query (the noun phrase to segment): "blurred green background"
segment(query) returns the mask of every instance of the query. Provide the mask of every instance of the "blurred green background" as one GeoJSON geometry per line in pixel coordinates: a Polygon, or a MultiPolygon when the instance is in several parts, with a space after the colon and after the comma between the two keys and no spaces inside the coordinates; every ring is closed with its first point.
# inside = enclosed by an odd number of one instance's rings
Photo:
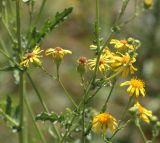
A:
{"type": "MultiPolygon", "coordinates": [[[[93,57],[93,53],[89,49],[89,45],[91,45],[94,38],[93,34],[95,17],[95,1],[91,0],[47,0],[44,10],[37,25],[40,26],[44,23],[46,19],[55,15],[57,11],[61,11],[65,8],[72,6],[74,8],[72,14],[54,30],[47,35],[40,45],[42,49],[53,48],[57,46],[71,50],[74,54],[66,56],[61,66],[60,73],[63,82],[66,88],[77,102],[81,99],[82,93],[82,88],[80,84],[80,78],[76,70],[76,61],[79,56],[85,56],[89,58],[93,57]]],[[[149,10],[146,10],[135,19],[124,27],[120,33],[115,34],[115,38],[122,39],[132,37],[140,40],[142,44],[138,51],[139,53],[136,65],[139,69],[135,76],[142,78],[145,81],[147,94],[145,99],[140,99],[144,106],[152,110],[154,114],[160,118],[160,43],[160,0],[155,0],[153,7],[149,10]]],[[[44,100],[48,106],[50,111],[63,112],[68,107],[73,108],[68,100],[65,96],[63,91],[59,85],[38,68],[32,68],[29,70],[42,95],[44,100]]],[[[122,0],[100,0],[100,14],[101,36],[106,39],[119,12],[122,4],[122,0]]],[[[3,103],[7,95],[13,99],[14,105],[18,105],[18,90],[19,90],[12,72],[0,72],[0,101],[3,103]]],[[[119,86],[119,82],[117,84],[109,104],[109,110],[118,120],[128,100],[128,96],[123,87],[123,91],[119,86]]],[[[143,142],[135,126],[131,125],[118,134],[115,143],[141,143],[143,142]]],[[[0,143],[17,143],[18,136],[1,121],[0,130],[0,143]]],[[[26,79],[27,90],[26,94],[29,98],[36,115],[43,110],[31,85],[30,85],[26,79]]],[[[28,5],[23,3],[21,5],[21,12],[22,34],[24,34],[30,26],[29,22],[28,5]]],[[[103,88],[99,94],[97,95],[92,104],[98,110],[101,106],[108,93],[108,88],[103,88]]],[[[6,30],[2,24],[0,24],[0,40],[6,45],[5,47],[10,51],[12,45],[8,37],[6,30]]],[[[44,56],[43,61],[44,67],[51,73],[56,74],[55,66],[50,58],[44,56]]],[[[134,12],[134,1],[130,1],[125,14],[122,19],[127,20],[134,12]]],[[[29,136],[31,136],[30,141],[41,143],[33,136],[35,130],[31,122],[29,122],[29,136]]],[[[48,125],[41,122],[38,123],[42,128],[46,137],[52,142],[51,137],[47,131],[48,125]]],[[[35,18],[40,6],[42,0],[36,0],[35,3],[34,15],[33,19],[35,18]]],[[[2,67],[8,64],[8,62],[3,55],[0,55],[0,66],[2,67]]],[[[143,127],[148,138],[152,136],[149,128],[145,123],[143,127]]],[[[100,143],[99,137],[95,135],[94,143],[100,143]]],[[[15,2],[12,1],[14,11],[15,2]]],[[[156,142],[160,143],[160,137],[156,142]]],[[[10,19],[13,20],[15,16],[10,19]]]]}

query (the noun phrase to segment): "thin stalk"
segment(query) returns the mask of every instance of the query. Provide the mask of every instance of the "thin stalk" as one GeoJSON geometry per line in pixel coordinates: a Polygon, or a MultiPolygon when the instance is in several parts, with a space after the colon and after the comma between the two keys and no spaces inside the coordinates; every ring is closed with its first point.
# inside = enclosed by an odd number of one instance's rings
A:
{"type": "Polygon", "coordinates": [[[137,124],[136,125],[144,141],[144,143],[147,143],[147,140],[141,127],[139,123],[137,124]]]}
{"type": "Polygon", "coordinates": [[[13,35],[8,26],[5,22],[3,18],[1,18],[1,20],[3,24],[9,35],[9,36],[14,43],[15,41],[15,39],[13,35]]]}
{"type": "Polygon", "coordinates": [[[117,128],[114,132],[112,136],[110,138],[110,142],[112,139],[118,132],[121,128],[119,128],[123,120],[124,119],[129,108],[133,98],[133,96],[131,97],[130,98],[127,105],[126,106],[123,112],[119,122],[117,128]]]}
{"type": "Polygon", "coordinates": [[[90,95],[86,101],[87,104],[92,98],[96,96],[99,91],[100,91],[101,87],[99,87],[91,96],[90,95]]]}
{"type": "Polygon", "coordinates": [[[119,15],[116,21],[116,23],[118,23],[123,15],[125,11],[128,4],[129,0],[123,0],[122,7],[119,15]]]}
{"type": "MultiPolygon", "coordinates": [[[[65,139],[67,136],[67,134],[70,134],[71,128],[72,127],[70,126],[66,132],[65,133],[63,137],[61,138],[60,143],[63,143],[65,139]]],[[[74,123],[75,116],[74,116],[71,121],[71,124],[72,126],[73,121],[74,123]]]]}
{"type": "MultiPolygon", "coordinates": [[[[20,129],[19,134],[19,141],[20,143],[24,143],[24,74],[21,70],[20,75],[20,90],[19,92],[20,96],[19,94],[20,98],[19,96],[20,100],[20,120],[19,125],[20,129]]],[[[16,0],[16,22],[17,26],[16,24],[17,28],[17,42],[18,42],[17,44],[19,52],[19,57],[22,54],[21,49],[21,36],[20,27],[21,29],[20,20],[20,1],[18,0],[16,0]]]]}
{"type": "Polygon", "coordinates": [[[91,83],[95,83],[93,82],[95,81],[98,70],[99,62],[101,54],[99,51],[100,51],[100,24],[99,20],[100,22],[99,8],[99,0],[96,0],[96,17],[95,28],[96,42],[97,46],[97,50],[98,54],[96,63],[94,72],[93,77],[93,79],[91,83]]]}
{"type": "Polygon", "coordinates": [[[35,129],[36,129],[39,136],[43,142],[43,143],[47,143],[47,142],[44,137],[41,131],[38,127],[36,123],[34,118],[34,114],[30,105],[27,97],[25,95],[24,100],[29,113],[31,116],[31,118],[33,122],[35,129]]]}
{"type": "Polygon", "coordinates": [[[24,74],[22,71],[20,74],[20,93],[19,91],[20,97],[20,104],[19,102],[20,106],[20,120],[19,125],[20,129],[19,134],[19,143],[24,143],[24,74]]]}
{"type": "Polygon", "coordinates": [[[82,116],[82,143],[85,143],[85,99],[83,99],[83,103],[82,116]]]}
{"type": "Polygon", "coordinates": [[[21,30],[20,32],[21,28],[20,17],[20,0],[16,0],[16,16],[17,26],[16,24],[17,28],[17,40],[18,44],[17,42],[18,46],[19,53],[20,55],[18,56],[22,56],[22,52],[21,43],[21,30]]]}
{"type": "MultiPolygon", "coordinates": [[[[26,73],[28,78],[31,83],[34,90],[35,90],[36,94],[38,97],[43,108],[45,112],[49,113],[49,111],[41,96],[36,86],[29,73],[27,71],[26,73]]],[[[60,134],[54,125],[53,124],[54,131],[59,140],[60,140],[60,134]]]]}
{"type": "Polygon", "coordinates": [[[60,79],[59,77],[58,81],[61,86],[62,87],[64,91],[66,96],[70,101],[76,108],[77,110],[78,108],[78,107],[76,103],[66,89],[60,79]]]}
{"type": "Polygon", "coordinates": [[[83,99],[82,104],[83,102],[82,113],[82,143],[85,143],[86,142],[85,133],[85,110],[86,104],[85,99],[87,95],[86,92],[85,84],[84,83],[84,79],[82,75],[81,77],[81,81],[83,86],[84,92],[83,99]]]}
{"type": "Polygon", "coordinates": [[[43,0],[41,4],[39,12],[36,20],[35,24],[37,24],[39,19],[40,19],[41,15],[47,0],[43,0]]]}
{"type": "Polygon", "coordinates": [[[32,85],[32,86],[34,89],[38,97],[43,108],[46,112],[49,112],[47,107],[42,98],[37,88],[30,75],[27,71],[26,73],[28,78],[32,85]]]}
{"type": "Polygon", "coordinates": [[[17,127],[19,126],[18,122],[17,122],[3,111],[4,110],[0,109],[0,113],[5,117],[5,119],[17,127]]]}
{"type": "Polygon", "coordinates": [[[110,99],[112,93],[116,83],[116,82],[115,80],[111,88],[108,96],[101,110],[102,113],[106,111],[109,99],[110,99]]]}

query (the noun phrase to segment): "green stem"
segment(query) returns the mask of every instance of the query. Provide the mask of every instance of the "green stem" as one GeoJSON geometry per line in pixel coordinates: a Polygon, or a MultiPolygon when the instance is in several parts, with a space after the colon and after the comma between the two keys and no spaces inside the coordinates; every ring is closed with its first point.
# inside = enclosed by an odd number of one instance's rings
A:
{"type": "Polygon", "coordinates": [[[3,111],[4,110],[0,109],[0,113],[4,116],[5,119],[17,127],[19,126],[18,122],[17,122],[3,111]]]}
{"type": "MultiPolygon", "coordinates": [[[[49,111],[41,96],[37,88],[30,75],[28,72],[26,72],[27,76],[31,83],[33,88],[34,88],[35,91],[37,95],[44,110],[48,113],[49,113],[49,111]]],[[[59,140],[61,139],[59,139],[60,135],[58,131],[54,125],[53,124],[54,131],[59,140]]]]}
{"type": "Polygon", "coordinates": [[[123,15],[125,11],[128,4],[129,0],[123,0],[122,7],[119,15],[116,21],[116,23],[118,23],[123,15]]]}
{"type": "Polygon", "coordinates": [[[101,54],[99,51],[100,51],[100,24],[99,20],[100,22],[99,18],[100,20],[99,11],[99,0],[96,0],[96,15],[95,30],[96,42],[97,46],[97,50],[98,54],[96,63],[94,72],[93,76],[93,80],[92,80],[91,84],[95,82],[93,81],[95,81],[98,70],[99,62],[101,54]]]}
{"type": "Polygon", "coordinates": [[[36,20],[35,24],[37,24],[42,14],[42,12],[46,3],[47,0],[43,0],[41,4],[41,6],[36,20]]]}
{"type": "Polygon", "coordinates": [[[112,93],[116,83],[116,80],[114,81],[108,96],[106,100],[104,105],[103,106],[101,110],[102,113],[106,111],[109,99],[110,99],[112,93]]]}
{"type": "Polygon", "coordinates": [[[16,43],[14,42],[16,42],[14,37],[8,26],[2,18],[1,19],[1,20],[4,26],[8,33],[10,38],[11,38],[12,42],[16,43]]]}
{"type": "Polygon", "coordinates": [[[32,86],[34,89],[38,97],[43,108],[47,113],[48,111],[48,109],[41,96],[37,88],[30,75],[27,71],[26,73],[28,78],[32,85],[32,86]]]}
{"type": "Polygon", "coordinates": [[[17,28],[17,37],[18,47],[19,53],[20,55],[18,56],[22,56],[22,52],[21,43],[21,33],[20,28],[21,30],[20,16],[20,0],[16,0],[16,14],[17,28]]]}
{"type": "Polygon", "coordinates": [[[35,121],[33,112],[28,100],[27,96],[25,96],[24,100],[29,113],[30,113],[31,117],[32,120],[36,130],[37,130],[39,136],[43,142],[43,143],[47,143],[47,142],[44,137],[41,131],[38,127],[35,121]]]}
{"type": "Polygon", "coordinates": [[[112,136],[110,138],[110,142],[112,140],[115,135],[120,131],[118,130],[121,130],[120,126],[123,120],[124,119],[129,108],[133,98],[133,96],[131,97],[130,98],[127,105],[126,106],[123,112],[119,122],[117,128],[114,132],[112,136]]]}
{"type": "Polygon", "coordinates": [[[58,81],[61,86],[62,87],[64,91],[66,96],[70,101],[76,108],[77,110],[78,108],[78,107],[76,103],[66,89],[60,79],[59,77],[58,81]]]}
{"type": "Polygon", "coordinates": [[[83,102],[82,113],[82,143],[85,143],[86,142],[85,133],[85,106],[86,108],[85,103],[86,105],[85,99],[87,95],[86,94],[86,90],[83,76],[81,76],[81,80],[83,87],[84,92],[83,99],[82,104],[83,102]]]}
{"type": "Polygon", "coordinates": [[[87,104],[92,98],[93,100],[93,96],[94,98],[100,90],[102,86],[100,87],[90,96],[88,98],[86,101],[87,104]]]}
{"type": "Polygon", "coordinates": [[[20,120],[19,125],[20,129],[19,134],[19,143],[24,143],[24,73],[22,72],[20,72],[20,120]]]}
{"type": "Polygon", "coordinates": [[[147,143],[147,140],[141,127],[139,123],[138,121],[138,124],[135,125],[137,126],[142,137],[144,141],[144,143],[147,143]]]}
{"type": "MultiPolygon", "coordinates": [[[[20,143],[24,143],[24,74],[21,70],[20,73],[20,92],[19,90],[20,98],[19,96],[20,100],[20,120],[19,125],[20,129],[19,134],[19,141],[20,143]]],[[[21,49],[21,36],[20,27],[21,29],[20,20],[20,0],[16,0],[16,20],[17,26],[16,24],[17,28],[17,42],[18,42],[17,44],[19,52],[19,58],[21,54],[22,54],[21,49]]]]}

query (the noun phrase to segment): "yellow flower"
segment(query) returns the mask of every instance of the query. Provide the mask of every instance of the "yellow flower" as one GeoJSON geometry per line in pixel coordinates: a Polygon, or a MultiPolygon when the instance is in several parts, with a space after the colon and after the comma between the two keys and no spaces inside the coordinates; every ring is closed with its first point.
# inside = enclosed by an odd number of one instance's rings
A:
{"type": "Polygon", "coordinates": [[[135,95],[137,98],[141,93],[144,98],[145,94],[145,88],[144,90],[145,85],[144,81],[140,79],[134,78],[133,77],[130,81],[126,81],[126,82],[120,84],[120,86],[130,85],[129,86],[127,89],[128,94],[131,96],[135,95]]]}
{"type": "Polygon", "coordinates": [[[119,49],[124,49],[128,48],[132,50],[134,50],[134,46],[131,44],[129,44],[127,40],[119,40],[113,39],[110,41],[111,42],[109,43],[114,45],[114,48],[119,49]]]}
{"type": "Polygon", "coordinates": [[[42,64],[39,58],[43,56],[39,55],[42,51],[43,53],[43,50],[39,49],[41,48],[36,46],[32,52],[25,54],[25,56],[23,56],[22,60],[20,64],[20,65],[25,67],[29,67],[29,63],[31,62],[32,63],[36,63],[34,64],[41,65],[42,64]]]}
{"type": "MultiPolygon", "coordinates": [[[[140,104],[139,102],[136,102],[133,107],[136,107],[138,111],[138,116],[144,121],[148,123],[150,122],[149,118],[152,117],[152,111],[148,110],[141,105],[140,104]]],[[[131,108],[132,108],[132,107],[131,106],[131,108]]]]}
{"type": "Polygon", "coordinates": [[[57,48],[51,48],[47,49],[45,53],[47,55],[45,56],[52,55],[53,57],[53,58],[57,65],[59,65],[64,57],[64,55],[68,54],[72,54],[73,53],[69,50],[66,50],[60,47],[55,47],[57,48]]]}
{"type": "Polygon", "coordinates": [[[112,131],[112,132],[116,129],[117,125],[117,121],[113,116],[108,113],[102,113],[94,117],[92,123],[92,127],[93,131],[95,131],[97,133],[101,133],[105,134],[106,130],[108,129],[112,131]]]}
{"type": "Polygon", "coordinates": [[[115,54],[110,51],[108,47],[106,47],[105,49],[104,47],[102,54],[108,57],[112,58],[115,54]]]}
{"type": "MultiPolygon", "coordinates": [[[[113,63],[113,59],[112,61],[108,56],[104,55],[101,55],[99,61],[99,63],[98,68],[100,72],[104,72],[111,67],[110,66],[110,65],[108,64],[113,63]]],[[[96,65],[97,59],[98,58],[93,58],[95,59],[90,59],[88,60],[88,64],[91,70],[94,70],[96,65]]]]}
{"type": "Polygon", "coordinates": [[[64,55],[68,54],[72,54],[73,53],[69,50],[66,50],[60,47],[55,47],[57,48],[50,48],[46,50],[46,55],[49,56],[47,55],[52,55],[54,59],[58,58],[59,59],[63,59],[64,55]]]}
{"type": "Polygon", "coordinates": [[[118,72],[118,71],[122,70],[122,76],[127,76],[129,73],[134,74],[135,71],[137,71],[137,67],[136,69],[133,65],[134,62],[135,64],[136,60],[134,57],[132,59],[128,53],[124,54],[126,55],[120,54],[120,56],[113,56],[114,63],[110,65],[112,66],[110,67],[112,67],[114,71],[118,72]]]}

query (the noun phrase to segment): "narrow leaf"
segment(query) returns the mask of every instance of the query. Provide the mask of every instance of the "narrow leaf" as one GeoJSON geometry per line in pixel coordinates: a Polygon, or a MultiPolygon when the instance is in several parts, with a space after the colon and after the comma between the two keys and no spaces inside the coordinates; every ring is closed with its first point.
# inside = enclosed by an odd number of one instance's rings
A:
{"type": "Polygon", "coordinates": [[[7,96],[6,101],[6,105],[5,112],[7,115],[11,115],[12,107],[12,101],[10,97],[11,96],[7,96]]]}
{"type": "Polygon", "coordinates": [[[45,112],[41,112],[43,113],[38,114],[35,119],[38,120],[44,121],[48,121],[53,122],[58,120],[58,115],[57,114],[53,112],[49,113],[45,112]]]}

